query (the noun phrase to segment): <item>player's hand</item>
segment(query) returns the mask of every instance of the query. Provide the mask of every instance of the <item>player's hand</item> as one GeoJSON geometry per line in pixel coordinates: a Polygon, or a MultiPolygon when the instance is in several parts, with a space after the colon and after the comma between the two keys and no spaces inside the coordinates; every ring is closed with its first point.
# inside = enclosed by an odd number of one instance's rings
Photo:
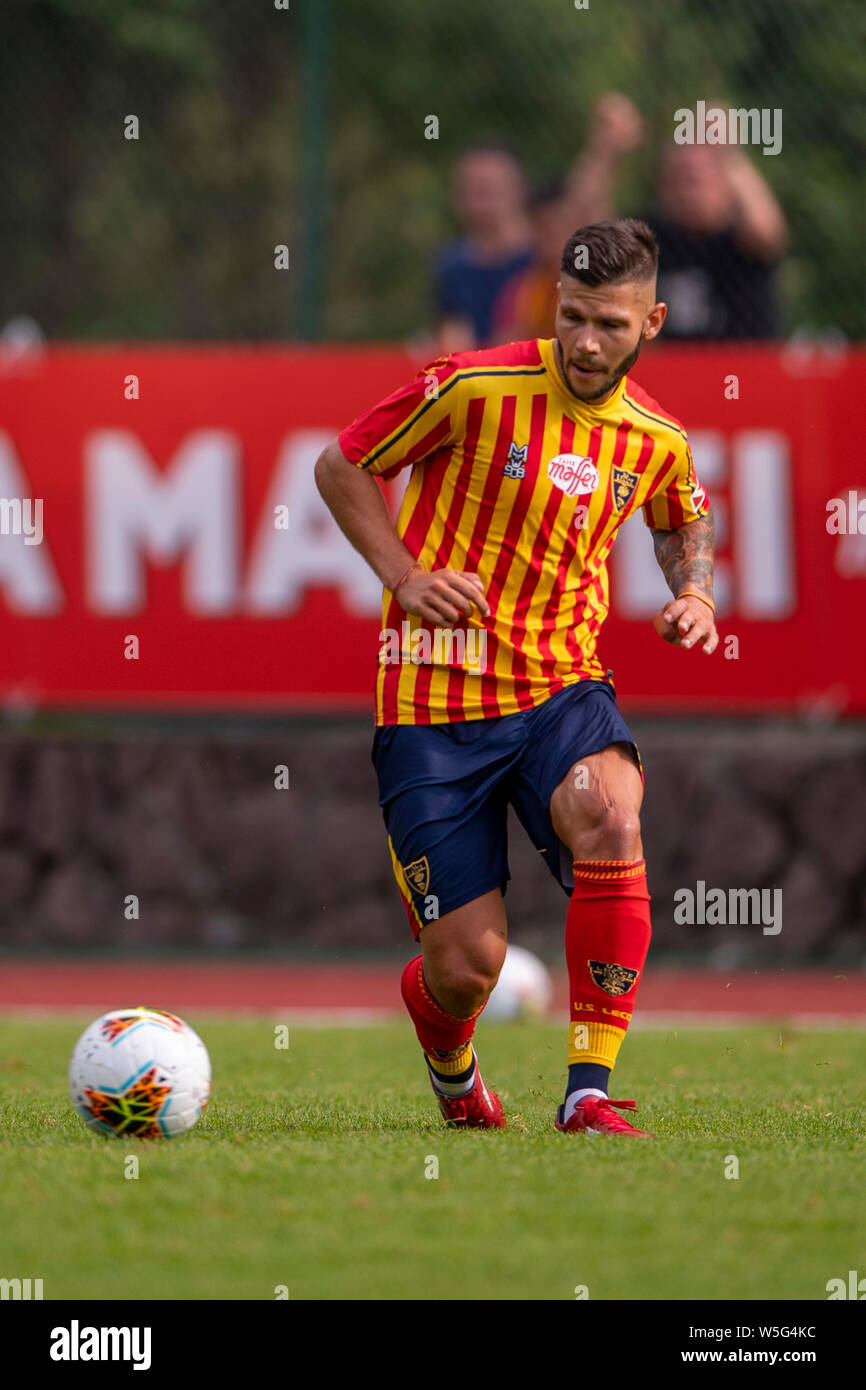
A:
{"type": "Polygon", "coordinates": [[[483,592],[483,583],[478,575],[450,569],[442,569],[431,572],[413,570],[399,587],[395,597],[407,613],[419,616],[436,626],[452,624],[464,617],[470,617],[476,608],[483,618],[489,616],[491,611],[483,592]]]}
{"type": "Polygon", "coordinates": [[[673,599],[653,617],[653,624],[656,631],[667,643],[687,649],[701,645],[704,652],[709,655],[717,648],[719,639],[711,607],[698,598],[688,596],[678,599],[673,599]]]}

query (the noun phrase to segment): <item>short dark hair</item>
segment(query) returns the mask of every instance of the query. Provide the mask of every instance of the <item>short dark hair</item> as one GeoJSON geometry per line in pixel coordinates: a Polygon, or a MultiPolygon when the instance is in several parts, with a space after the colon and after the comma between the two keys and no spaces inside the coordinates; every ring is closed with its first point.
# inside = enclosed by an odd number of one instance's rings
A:
{"type": "Polygon", "coordinates": [[[655,279],[657,271],[659,252],[657,239],[649,226],[639,219],[628,218],[614,221],[603,221],[582,226],[569,238],[563,250],[561,273],[589,286],[655,279]]]}
{"type": "Polygon", "coordinates": [[[537,180],[531,185],[528,200],[528,206],[532,213],[561,202],[565,191],[565,185],[562,177],[550,177],[537,180]]]}

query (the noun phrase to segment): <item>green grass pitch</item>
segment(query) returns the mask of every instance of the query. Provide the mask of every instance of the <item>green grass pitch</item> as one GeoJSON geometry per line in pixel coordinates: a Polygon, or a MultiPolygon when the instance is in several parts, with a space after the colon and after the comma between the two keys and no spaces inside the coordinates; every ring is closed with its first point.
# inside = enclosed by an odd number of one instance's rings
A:
{"type": "Polygon", "coordinates": [[[565,1028],[547,1024],[479,1025],[477,1040],[483,1073],[507,1106],[508,1132],[448,1132],[441,1124],[409,1024],[361,1028],[291,1028],[288,1050],[274,1048],[274,1022],[189,1016],[210,1049],[215,1074],[211,1106],[192,1134],[171,1142],[118,1140],[89,1133],[68,1105],[65,1078],[70,1052],[87,1019],[0,1019],[0,1277],[43,1278],[45,1299],[273,1299],[283,1286],[291,1299],[442,1299],[573,1300],[583,1286],[591,1299],[826,1299],[826,1281],[866,1267],[862,1190],[866,1093],[866,1032],[797,1032],[770,1027],[633,1032],[623,1047],[613,1094],[639,1101],[638,1123],[656,1132],[655,1142],[559,1135],[551,1126],[564,1077],[565,1028]],[[139,1157],[139,1178],[125,1178],[129,1154],[139,1157]]]}

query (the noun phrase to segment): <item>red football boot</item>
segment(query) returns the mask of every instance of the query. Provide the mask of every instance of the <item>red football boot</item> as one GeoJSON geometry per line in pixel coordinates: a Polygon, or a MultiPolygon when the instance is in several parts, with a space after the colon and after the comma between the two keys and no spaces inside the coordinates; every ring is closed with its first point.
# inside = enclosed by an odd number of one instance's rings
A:
{"type": "Polygon", "coordinates": [[[617,1101],[599,1096],[589,1095],[578,1102],[572,1115],[566,1123],[561,1122],[564,1105],[558,1108],[555,1129],[570,1133],[583,1132],[589,1134],[624,1134],[632,1136],[653,1138],[654,1136],[633,1126],[624,1118],[616,1113],[611,1107],[622,1109],[636,1109],[636,1103],[632,1101],[617,1101]]]}
{"type": "Polygon", "coordinates": [[[453,1098],[443,1095],[433,1086],[442,1113],[447,1124],[455,1127],[508,1128],[501,1103],[496,1093],[488,1091],[484,1084],[476,1062],[475,1080],[472,1089],[462,1096],[453,1098]]]}

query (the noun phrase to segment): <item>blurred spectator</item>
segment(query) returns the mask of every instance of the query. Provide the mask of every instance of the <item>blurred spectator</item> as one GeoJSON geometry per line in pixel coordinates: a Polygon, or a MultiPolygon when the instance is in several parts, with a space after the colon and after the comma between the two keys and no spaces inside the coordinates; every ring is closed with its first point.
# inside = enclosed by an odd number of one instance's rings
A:
{"type": "Polygon", "coordinates": [[[614,214],[597,214],[595,210],[611,200],[612,172],[621,156],[636,148],[644,138],[643,120],[628,98],[609,92],[595,107],[589,141],[564,180],[550,180],[537,187],[530,201],[534,254],[531,266],[515,276],[502,288],[493,312],[493,331],[496,342],[553,336],[558,284],[563,247],[575,228],[614,214]]]}
{"type": "Polygon", "coordinates": [[[437,340],[441,351],[458,351],[490,344],[493,306],[504,284],[531,264],[533,254],[531,228],[527,213],[524,177],[516,159],[506,148],[491,144],[467,149],[454,164],[452,194],[456,213],[467,234],[441,249],[435,260],[433,270],[433,293],[437,324],[437,340]]]}
{"type": "Polygon", "coordinates": [[[591,145],[578,157],[565,179],[540,186],[527,207],[526,183],[519,163],[506,148],[493,142],[470,148],[456,161],[453,172],[453,200],[457,217],[466,229],[466,236],[446,246],[435,259],[433,276],[439,350],[454,351],[518,338],[551,335],[561,249],[574,228],[589,221],[617,159],[638,144],[643,136],[643,121],[629,100],[614,93],[604,97],[595,110],[591,145]]]}
{"type": "MultiPolygon", "coordinates": [[[[646,128],[639,112],[627,96],[612,91],[600,98],[593,111],[587,143],[564,180],[537,187],[527,209],[524,178],[516,159],[504,148],[488,144],[466,151],[454,166],[454,204],[468,235],[441,250],[434,268],[439,350],[448,351],[552,334],[561,249],[576,226],[615,217],[615,187],[621,159],[644,142],[646,128]]],[[[655,209],[641,214],[655,230],[660,246],[658,296],[668,304],[665,338],[691,340],[772,339],[781,333],[775,280],[788,235],[783,212],[765,180],[741,147],[721,145],[677,145],[672,142],[661,151],[655,209]]]]}
{"type": "MultiPolygon", "coordinates": [[[[657,208],[641,214],[657,234],[660,247],[659,298],[669,304],[664,337],[686,339],[766,339],[778,336],[780,328],[776,289],[776,272],[787,242],[787,226],[781,207],[765,180],[740,147],[721,145],[677,145],[672,142],[662,151],[656,192],[657,208]]],[[[571,194],[583,204],[583,222],[615,217],[615,186],[620,158],[639,142],[640,115],[629,99],[618,93],[607,93],[596,105],[585,154],[575,170],[580,185],[571,194]]],[[[707,103],[708,110],[722,103],[707,103]]]]}
{"type": "Polygon", "coordinates": [[[552,336],[557,299],[556,286],[558,282],[563,246],[576,225],[564,215],[564,184],[557,179],[538,186],[530,198],[529,206],[533,235],[534,252],[531,265],[508,280],[497,297],[492,314],[492,339],[497,343],[552,336]]]}
{"type": "Polygon", "coordinates": [[[663,152],[657,194],[658,208],[645,216],[658,237],[660,249],[658,295],[670,306],[664,332],[669,339],[772,339],[780,335],[780,317],[776,289],[776,273],[787,239],[786,221],[775,196],[743,150],[734,146],[672,145],[663,152]]]}

